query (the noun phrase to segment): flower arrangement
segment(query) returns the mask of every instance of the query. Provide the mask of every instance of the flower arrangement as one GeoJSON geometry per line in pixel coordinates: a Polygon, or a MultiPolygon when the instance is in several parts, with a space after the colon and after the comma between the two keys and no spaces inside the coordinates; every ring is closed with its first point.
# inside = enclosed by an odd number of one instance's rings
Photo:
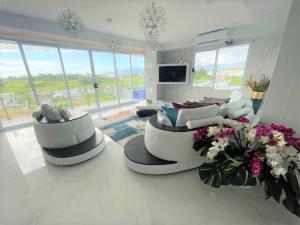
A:
{"type": "Polygon", "coordinates": [[[266,198],[273,197],[278,203],[284,198],[282,202],[288,210],[300,217],[300,190],[297,178],[297,173],[300,174],[300,138],[295,137],[293,129],[276,124],[272,124],[268,126],[263,125],[253,128],[247,119],[242,117],[236,120],[225,119],[219,124],[215,126],[205,127],[198,130],[194,135],[194,149],[200,152],[201,156],[205,157],[205,161],[199,168],[200,179],[205,183],[214,187],[218,188],[223,185],[250,186],[256,186],[258,181],[265,186],[265,194],[266,198]],[[284,192],[286,197],[282,197],[284,192]]]}
{"type": "Polygon", "coordinates": [[[270,79],[266,78],[264,74],[262,79],[258,81],[256,81],[252,80],[252,76],[251,74],[250,80],[246,81],[246,86],[250,87],[253,90],[251,91],[258,92],[265,92],[268,88],[270,83],[270,79]]]}

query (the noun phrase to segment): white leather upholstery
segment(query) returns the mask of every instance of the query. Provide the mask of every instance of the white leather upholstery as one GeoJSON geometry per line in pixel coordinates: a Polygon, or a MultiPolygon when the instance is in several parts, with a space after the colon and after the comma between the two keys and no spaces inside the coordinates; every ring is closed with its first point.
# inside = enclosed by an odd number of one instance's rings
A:
{"type": "Polygon", "coordinates": [[[243,108],[236,110],[229,110],[227,116],[228,114],[228,117],[232,119],[247,115],[248,114],[252,111],[253,111],[253,109],[249,107],[243,107],[243,108]]]}
{"type": "Polygon", "coordinates": [[[197,153],[193,148],[193,135],[196,131],[180,132],[175,132],[159,129],[151,125],[148,119],[146,124],[145,131],[145,145],[148,151],[153,155],[161,159],[179,162],[189,162],[202,160],[198,151],[197,153]]]}
{"type": "Polygon", "coordinates": [[[214,125],[220,123],[223,119],[224,118],[220,116],[216,116],[214,117],[206,118],[197,120],[187,121],[186,126],[190,129],[198,128],[201,127],[214,125]]]}
{"type": "Polygon", "coordinates": [[[157,122],[163,125],[169,126],[173,126],[169,118],[160,110],[158,110],[157,115],[157,122]]]}
{"type": "Polygon", "coordinates": [[[95,130],[92,120],[89,114],[87,114],[79,118],[73,120],[57,123],[41,123],[35,120],[34,123],[34,128],[37,140],[41,147],[50,148],[59,148],[68,147],[82,142],[88,139],[94,134],[95,130]]]}
{"type": "Polygon", "coordinates": [[[188,121],[201,119],[213,117],[218,115],[220,108],[220,107],[216,105],[212,105],[210,106],[197,108],[191,109],[180,109],[178,113],[177,121],[176,122],[176,126],[186,126],[186,122],[188,121]]]}

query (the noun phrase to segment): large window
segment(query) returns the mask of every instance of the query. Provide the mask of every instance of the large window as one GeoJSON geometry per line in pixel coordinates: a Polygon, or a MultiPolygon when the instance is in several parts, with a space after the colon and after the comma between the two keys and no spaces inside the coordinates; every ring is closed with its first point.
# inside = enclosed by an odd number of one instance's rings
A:
{"type": "Polygon", "coordinates": [[[70,49],[61,49],[62,59],[64,66],[67,79],[67,83],[69,90],[73,108],[85,109],[92,108],[96,106],[96,99],[94,94],[93,81],[91,71],[91,69],[88,52],[87,51],[70,49]]]}
{"type": "Polygon", "coordinates": [[[29,45],[23,45],[23,47],[26,57],[31,75],[32,75],[34,83],[39,99],[41,103],[46,102],[53,103],[58,106],[68,106],[68,96],[67,96],[65,84],[63,76],[57,48],[29,45]]]}
{"type": "Polygon", "coordinates": [[[130,55],[121,53],[117,53],[116,56],[116,63],[118,79],[119,89],[119,93],[120,101],[123,102],[127,102],[132,100],[132,87],[131,80],[130,61],[130,55]]]}
{"type": "Polygon", "coordinates": [[[144,72],[144,68],[145,64],[144,60],[144,56],[140,55],[131,55],[132,76],[133,88],[133,98],[136,100],[144,100],[146,97],[145,85],[144,72]]]}
{"type": "Polygon", "coordinates": [[[195,54],[194,77],[193,86],[198,87],[210,87],[218,89],[236,89],[240,87],[243,81],[244,70],[247,58],[247,56],[249,47],[248,43],[244,45],[233,46],[221,48],[209,51],[198,52],[195,54]]]}
{"type": "Polygon", "coordinates": [[[2,126],[9,126],[16,125],[31,121],[30,115],[36,107],[35,99],[34,98],[31,87],[28,81],[28,77],[22,59],[19,48],[16,42],[10,41],[0,40],[0,107],[0,119],[2,122],[2,126]]]}
{"type": "Polygon", "coordinates": [[[66,46],[62,48],[52,45],[42,45],[31,42],[20,41],[0,40],[0,128],[23,124],[32,121],[31,113],[35,110],[38,105],[44,102],[48,102],[53,103],[57,106],[62,106],[78,110],[94,110],[104,106],[130,102],[134,99],[141,100],[145,98],[144,65],[144,56],[138,54],[105,52],[92,49],[71,49],[66,46]]]}
{"type": "Polygon", "coordinates": [[[93,57],[95,72],[96,79],[99,84],[99,93],[100,105],[103,106],[111,105],[117,103],[117,89],[114,68],[113,54],[112,53],[95,51],[94,53],[93,51],[93,57]]]}

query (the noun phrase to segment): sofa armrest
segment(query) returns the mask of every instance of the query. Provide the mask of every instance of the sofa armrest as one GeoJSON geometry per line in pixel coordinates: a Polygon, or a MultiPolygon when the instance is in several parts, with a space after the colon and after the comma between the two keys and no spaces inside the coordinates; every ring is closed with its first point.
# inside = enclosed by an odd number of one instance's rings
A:
{"type": "Polygon", "coordinates": [[[213,117],[212,117],[196,120],[187,121],[186,124],[186,125],[189,129],[193,129],[203,127],[217,124],[221,122],[224,118],[220,116],[215,116],[213,117]]]}

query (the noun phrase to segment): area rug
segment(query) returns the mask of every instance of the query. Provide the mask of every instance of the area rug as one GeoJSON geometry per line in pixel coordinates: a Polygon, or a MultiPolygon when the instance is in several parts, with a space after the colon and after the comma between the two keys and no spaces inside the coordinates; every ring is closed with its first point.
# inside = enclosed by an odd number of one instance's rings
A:
{"type": "Polygon", "coordinates": [[[103,118],[101,122],[96,123],[96,126],[104,133],[110,137],[116,142],[122,146],[123,146],[132,138],[141,134],[144,134],[145,126],[148,117],[146,117],[142,118],[135,115],[132,115],[128,114],[125,118],[120,119],[116,119],[119,117],[117,115],[113,120],[111,117],[107,118],[103,118]]]}

